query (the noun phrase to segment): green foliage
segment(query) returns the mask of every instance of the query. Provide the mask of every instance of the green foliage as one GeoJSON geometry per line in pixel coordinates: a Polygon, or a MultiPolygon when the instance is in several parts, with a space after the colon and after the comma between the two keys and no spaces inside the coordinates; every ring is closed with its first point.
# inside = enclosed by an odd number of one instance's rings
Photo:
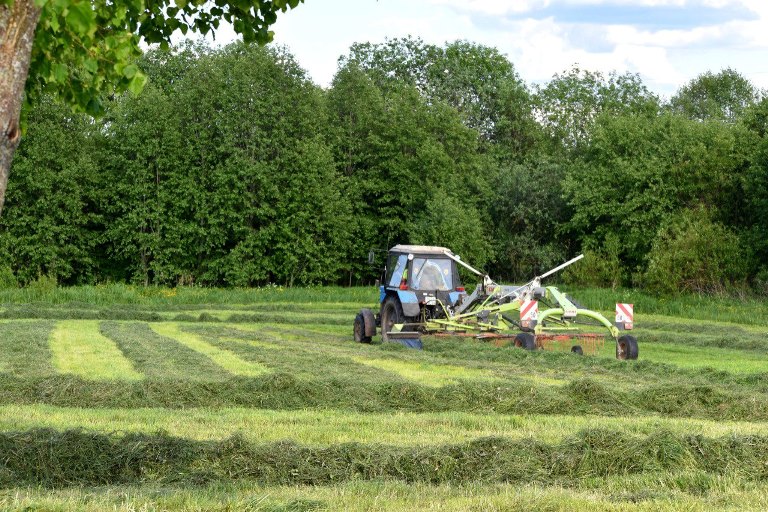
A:
{"type": "Polygon", "coordinates": [[[516,72],[512,63],[496,49],[464,41],[456,41],[441,47],[424,43],[421,39],[407,38],[388,40],[382,44],[360,43],[352,45],[348,55],[340,59],[342,67],[353,66],[363,70],[379,88],[385,91],[407,84],[413,86],[429,103],[444,102],[456,110],[465,124],[478,132],[482,140],[494,144],[497,151],[509,157],[518,157],[529,150],[537,135],[537,128],[532,116],[529,90],[516,72]]]}
{"type": "MultiPolygon", "coordinates": [[[[397,243],[408,242],[412,235],[422,239],[433,238],[435,222],[463,222],[472,241],[462,240],[462,247],[469,247],[486,236],[478,232],[478,216],[471,212],[476,200],[480,199],[487,186],[485,175],[488,160],[478,152],[478,133],[465,126],[457,112],[443,102],[429,103],[412,84],[390,84],[384,88],[377,86],[354,60],[339,71],[329,92],[329,106],[335,129],[336,159],[339,171],[346,176],[347,190],[356,224],[352,260],[363,263],[370,248],[386,249],[397,243]],[[462,196],[467,215],[460,221],[452,219],[449,213],[460,212],[463,208],[456,202],[441,215],[434,194],[448,194],[455,198],[462,196]]],[[[370,270],[361,264],[356,270],[362,275],[370,270]]],[[[474,252],[480,256],[486,251],[478,246],[474,252]]]]}
{"type": "Polygon", "coordinates": [[[648,256],[649,261],[648,268],[643,277],[644,286],[652,291],[665,294],[684,293],[720,293],[743,285],[747,274],[747,268],[744,248],[738,236],[719,223],[712,221],[706,210],[700,208],[687,211],[677,216],[661,229],[648,256]]]}
{"type": "Polygon", "coordinates": [[[583,252],[584,258],[577,263],[565,269],[562,276],[563,280],[570,285],[589,287],[608,287],[614,290],[622,284],[622,267],[620,259],[621,249],[621,244],[618,236],[612,234],[607,237],[602,246],[585,248],[583,252]]]}
{"type": "Polygon", "coordinates": [[[453,197],[441,189],[437,189],[426,202],[419,218],[415,219],[409,230],[409,241],[416,244],[431,245],[439,245],[449,247],[476,268],[483,268],[490,259],[492,254],[490,244],[487,238],[483,221],[479,212],[470,204],[464,204],[457,198],[453,197]]]}
{"type": "MultiPolygon", "coordinates": [[[[461,41],[435,46],[410,38],[352,45],[327,91],[314,85],[287,51],[236,44],[216,50],[197,42],[139,55],[131,48],[140,37],[162,42],[176,23],[193,23],[198,31],[215,28],[214,19],[240,16],[223,5],[174,4],[153,22],[157,5],[131,6],[116,23],[130,23],[132,8],[148,11],[127,36],[90,29],[120,4],[70,6],[53,0],[44,5],[53,12],[41,22],[48,29],[52,51],[35,57],[48,71],[31,77],[29,129],[17,153],[4,216],[0,221],[0,254],[21,285],[47,274],[63,285],[106,282],[183,286],[249,286],[371,283],[379,275],[366,261],[370,249],[386,249],[397,243],[425,243],[450,246],[474,266],[486,268],[496,280],[524,282],[585,249],[589,258],[565,275],[573,283],[609,286],[641,280],[648,267],[648,255],[665,227],[685,210],[706,207],[715,222],[737,234],[745,248],[746,276],[760,289],[768,255],[767,105],[735,71],[704,75],[681,90],[666,110],[635,74],[603,74],[572,68],[530,91],[508,59],[492,48],[461,41]],[[99,104],[82,102],[140,79],[149,77],[141,95],[118,94],[99,104]],[[67,99],[91,113],[103,108],[100,119],[73,113],[53,102],[51,94],[71,94],[67,99]],[[103,81],[102,63],[123,78],[103,81]],[[692,114],[695,105],[720,109],[705,115],[692,114]],[[115,65],[108,52],[119,53],[123,64],[115,65]],[[72,62],[63,66],[56,59],[57,51],[72,62]]],[[[289,1],[264,7],[273,10],[295,5],[289,1]]],[[[255,24],[242,30],[260,33],[255,24]]]]}
{"type": "Polygon", "coordinates": [[[58,287],[58,283],[56,277],[45,274],[41,274],[33,281],[29,282],[28,287],[31,290],[35,293],[42,295],[50,294],[58,287]]]}
{"type": "Polygon", "coordinates": [[[277,20],[277,13],[297,6],[302,0],[217,1],[214,6],[200,1],[172,0],[151,1],[137,0],[99,0],[92,2],[81,0],[37,0],[36,4],[43,9],[35,36],[27,85],[27,100],[33,100],[43,94],[53,94],[60,97],[77,111],[93,114],[101,114],[103,97],[113,92],[129,91],[136,95],[144,88],[147,78],[135,61],[141,54],[140,41],[159,44],[168,49],[172,34],[179,31],[185,34],[190,31],[205,34],[216,30],[222,20],[231,23],[236,33],[242,35],[244,41],[263,44],[272,40],[273,34],[268,28],[277,20]]]}
{"type": "Polygon", "coordinates": [[[568,205],[562,200],[563,182],[567,174],[567,166],[545,157],[514,165],[509,168],[502,167],[494,181],[494,189],[488,209],[492,227],[495,258],[492,275],[518,282],[525,282],[564,261],[568,243],[555,236],[570,216],[568,205]]]}
{"type": "Polygon", "coordinates": [[[739,176],[747,157],[738,146],[735,130],[720,122],[694,122],[676,115],[666,114],[661,116],[605,115],[600,117],[592,133],[590,145],[576,161],[564,184],[565,191],[574,212],[568,226],[584,242],[601,244],[611,233],[621,240],[621,260],[632,272],[642,267],[660,226],[666,223],[676,212],[701,205],[712,210],[717,215],[723,215],[743,203],[739,176]]]}
{"type": "Polygon", "coordinates": [[[344,252],[350,236],[346,228],[349,208],[341,195],[341,178],[337,175],[331,151],[320,134],[326,125],[319,91],[308,82],[292,57],[282,52],[240,45],[217,51],[189,48],[175,55],[149,54],[150,62],[160,61],[158,86],[151,85],[141,98],[121,98],[108,118],[109,134],[108,144],[109,176],[104,186],[118,199],[108,204],[107,238],[111,252],[130,267],[132,280],[145,283],[225,283],[241,286],[267,282],[306,284],[336,279],[343,263],[332,251],[344,252]],[[174,79],[166,78],[173,68],[184,74],[174,79]],[[152,124],[140,120],[152,118],[152,124]]]}
{"type": "Polygon", "coordinates": [[[681,88],[670,100],[670,109],[694,120],[718,120],[733,123],[737,121],[749,107],[758,101],[760,94],[756,88],[750,81],[733,69],[727,68],[716,74],[708,71],[697,77],[681,88]]]}
{"type": "Polygon", "coordinates": [[[28,283],[43,273],[68,284],[87,282],[93,279],[98,267],[99,241],[94,228],[98,225],[100,216],[97,207],[101,194],[96,183],[99,169],[97,150],[98,137],[97,126],[86,117],[70,114],[69,109],[47,98],[39,103],[30,116],[30,125],[27,136],[18,151],[6,197],[6,207],[0,221],[0,245],[20,283],[28,283]]]}
{"type": "Polygon", "coordinates": [[[601,114],[655,115],[660,109],[659,99],[649,91],[637,74],[623,74],[611,73],[607,78],[598,72],[592,72],[575,67],[566,72],[556,75],[545,85],[538,88],[535,97],[535,107],[537,118],[556,143],[570,149],[589,143],[595,122],[601,114]]]}
{"type": "Polygon", "coordinates": [[[18,287],[18,281],[11,267],[7,265],[2,265],[0,268],[0,290],[9,289],[13,289],[18,287]]]}

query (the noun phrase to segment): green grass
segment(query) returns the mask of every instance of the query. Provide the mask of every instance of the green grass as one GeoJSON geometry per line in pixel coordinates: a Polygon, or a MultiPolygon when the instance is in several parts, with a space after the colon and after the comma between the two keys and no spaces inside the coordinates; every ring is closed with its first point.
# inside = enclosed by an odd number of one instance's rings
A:
{"type": "Polygon", "coordinates": [[[580,302],[611,315],[616,301],[635,302],[640,361],[616,361],[611,341],[595,357],[498,347],[472,339],[424,337],[424,351],[411,351],[397,344],[354,344],[351,339],[351,321],[359,307],[374,305],[377,290],[332,288],[239,290],[165,289],[112,285],[47,291],[0,291],[0,404],[0,510],[250,510],[492,510],[764,510],[768,501],[768,364],[768,305],[749,299],[736,308],[721,300],[690,297],[664,301],[630,291],[585,290],[572,293],[580,302]]]}
{"type": "Polygon", "coordinates": [[[168,323],[157,323],[151,325],[152,330],[163,337],[172,339],[199,353],[203,354],[208,357],[219,366],[233,375],[249,377],[254,377],[262,375],[270,371],[266,366],[250,361],[246,361],[229,351],[218,348],[206,342],[196,335],[183,331],[178,324],[168,323]]]}
{"type": "Polygon", "coordinates": [[[51,362],[51,354],[48,342],[50,334],[55,324],[49,321],[40,321],[38,322],[26,322],[0,323],[0,367],[3,373],[20,378],[34,378],[54,375],[56,371],[51,362]]]}
{"type": "Polygon", "coordinates": [[[426,386],[435,387],[456,384],[461,380],[481,380],[490,381],[494,378],[491,373],[459,366],[443,365],[405,361],[400,361],[393,359],[377,359],[361,357],[357,357],[352,359],[359,363],[397,374],[406,379],[426,386]]]}
{"type": "Polygon", "coordinates": [[[533,438],[513,439],[501,437],[485,437],[462,443],[426,446],[344,443],[323,447],[306,446],[290,441],[271,443],[252,443],[238,435],[219,441],[198,441],[170,436],[164,433],[107,435],[79,430],[59,431],[44,429],[0,433],[0,456],[4,462],[0,485],[38,485],[43,486],[135,484],[150,482],[173,484],[188,482],[202,483],[247,480],[267,485],[331,485],[349,481],[387,479],[434,484],[500,483],[525,481],[551,485],[588,481],[596,477],[606,478],[655,473],[706,473],[710,476],[739,476],[760,481],[768,478],[765,457],[768,452],[768,437],[731,435],[718,438],[677,434],[661,429],[642,435],[622,433],[617,443],[617,432],[600,428],[576,432],[557,443],[545,443],[533,438]]]}
{"type": "Polygon", "coordinates": [[[50,338],[50,346],[54,365],[59,373],[72,374],[86,379],[101,380],[138,380],[144,376],[135,370],[130,361],[126,359],[114,343],[99,332],[98,321],[63,321],[58,323],[50,338]]]}
{"type": "Polygon", "coordinates": [[[664,344],[647,342],[643,346],[643,359],[676,366],[682,368],[709,368],[737,374],[763,373],[768,375],[768,354],[756,354],[733,349],[664,344]]]}
{"type": "Polygon", "coordinates": [[[100,326],[100,332],[105,336],[116,343],[119,348],[138,370],[148,377],[159,379],[202,380],[224,380],[231,374],[216,364],[207,356],[185,346],[174,339],[162,336],[153,331],[146,323],[131,323],[102,322],[100,326]]]}
{"type": "Polygon", "coordinates": [[[537,510],[546,511],[586,511],[605,512],[631,511],[708,512],[714,510],[764,511],[768,495],[768,485],[760,482],[747,483],[735,477],[716,477],[694,472],[659,474],[600,479],[588,486],[545,486],[533,483],[436,485],[391,481],[349,482],[331,486],[266,486],[245,482],[196,486],[163,486],[148,484],[141,486],[115,486],[92,488],[75,488],[56,491],[25,489],[0,493],[0,507],[8,511],[51,510],[97,512],[108,510],[118,512],[155,512],[171,510],[197,511],[290,512],[331,511],[410,512],[417,510],[440,510],[456,512],[477,511],[500,512],[537,510]]]}
{"type": "Polygon", "coordinates": [[[768,422],[698,420],[689,418],[667,418],[659,416],[633,416],[615,417],[607,416],[478,414],[457,412],[429,413],[358,413],[342,410],[296,410],[282,411],[245,408],[190,408],[180,414],[178,410],[155,408],[111,408],[99,409],[58,407],[46,405],[0,405],[0,431],[22,431],[41,427],[60,431],[81,428],[98,433],[129,432],[137,433],[162,431],[177,437],[196,440],[220,440],[235,435],[241,435],[250,442],[271,442],[289,440],[312,446],[328,446],[340,443],[388,444],[402,446],[436,445],[470,441],[482,437],[530,438],[547,443],[557,443],[579,431],[605,428],[622,435],[647,435],[663,429],[680,436],[688,434],[708,437],[768,435],[768,422]]]}

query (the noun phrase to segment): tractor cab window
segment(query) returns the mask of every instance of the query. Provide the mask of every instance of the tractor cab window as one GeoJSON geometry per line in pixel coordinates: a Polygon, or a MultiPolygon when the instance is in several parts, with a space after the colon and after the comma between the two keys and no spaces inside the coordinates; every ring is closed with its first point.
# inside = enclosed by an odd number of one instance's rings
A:
{"type": "Polygon", "coordinates": [[[407,279],[405,272],[407,268],[407,254],[390,254],[387,264],[387,270],[386,281],[388,286],[393,287],[398,287],[400,284],[402,279],[407,279]]]}
{"type": "Polygon", "coordinates": [[[419,290],[442,291],[447,291],[453,289],[452,260],[443,258],[417,258],[413,259],[412,268],[412,288],[419,290]]]}

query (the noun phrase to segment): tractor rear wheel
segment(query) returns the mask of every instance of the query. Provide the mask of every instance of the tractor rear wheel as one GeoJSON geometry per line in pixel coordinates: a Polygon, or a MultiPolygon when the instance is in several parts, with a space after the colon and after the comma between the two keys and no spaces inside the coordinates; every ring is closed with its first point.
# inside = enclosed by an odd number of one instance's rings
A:
{"type": "Polygon", "coordinates": [[[527,332],[523,332],[516,335],[514,342],[514,346],[519,348],[523,348],[527,350],[535,350],[536,348],[535,336],[532,334],[527,332]]]}
{"type": "Polygon", "coordinates": [[[365,326],[365,319],[362,313],[358,313],[355,318],[354,323],[354,338],[355,342],[362,343],[370,343],[373,339],[369,336],[365,335],[366,331],[365,326]]]}
{"type": "Polygon", "coordinates": [[[392,331],[395,324],[400,324],[405,323],[405,317],[399,299],[393,296],[390,296],[385,299],[381,309],[381,325],[382,341],[389,341],[388,332],[392,331]]]}
{"type": "Polygon", "coordinates": [[[624,335],[618,338],[616,346],[616,358],[620,360],[636,360],[638,357],[638,346],[636,338],[630,335],[624,335]]]}

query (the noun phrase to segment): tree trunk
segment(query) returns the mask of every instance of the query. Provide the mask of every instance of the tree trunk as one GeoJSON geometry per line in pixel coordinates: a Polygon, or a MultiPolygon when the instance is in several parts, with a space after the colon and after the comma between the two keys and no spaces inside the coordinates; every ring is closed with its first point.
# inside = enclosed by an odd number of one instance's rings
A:
{"type": "Polygon", "coordinates": [[[0,5],[0,214],[4,203],[6,189],[12,158],[20,140],[19,118],[34,38],[35,29],[40,16],[40,9],[35,6],[33,0],[16,0],[10,5],[0,5]]]}

